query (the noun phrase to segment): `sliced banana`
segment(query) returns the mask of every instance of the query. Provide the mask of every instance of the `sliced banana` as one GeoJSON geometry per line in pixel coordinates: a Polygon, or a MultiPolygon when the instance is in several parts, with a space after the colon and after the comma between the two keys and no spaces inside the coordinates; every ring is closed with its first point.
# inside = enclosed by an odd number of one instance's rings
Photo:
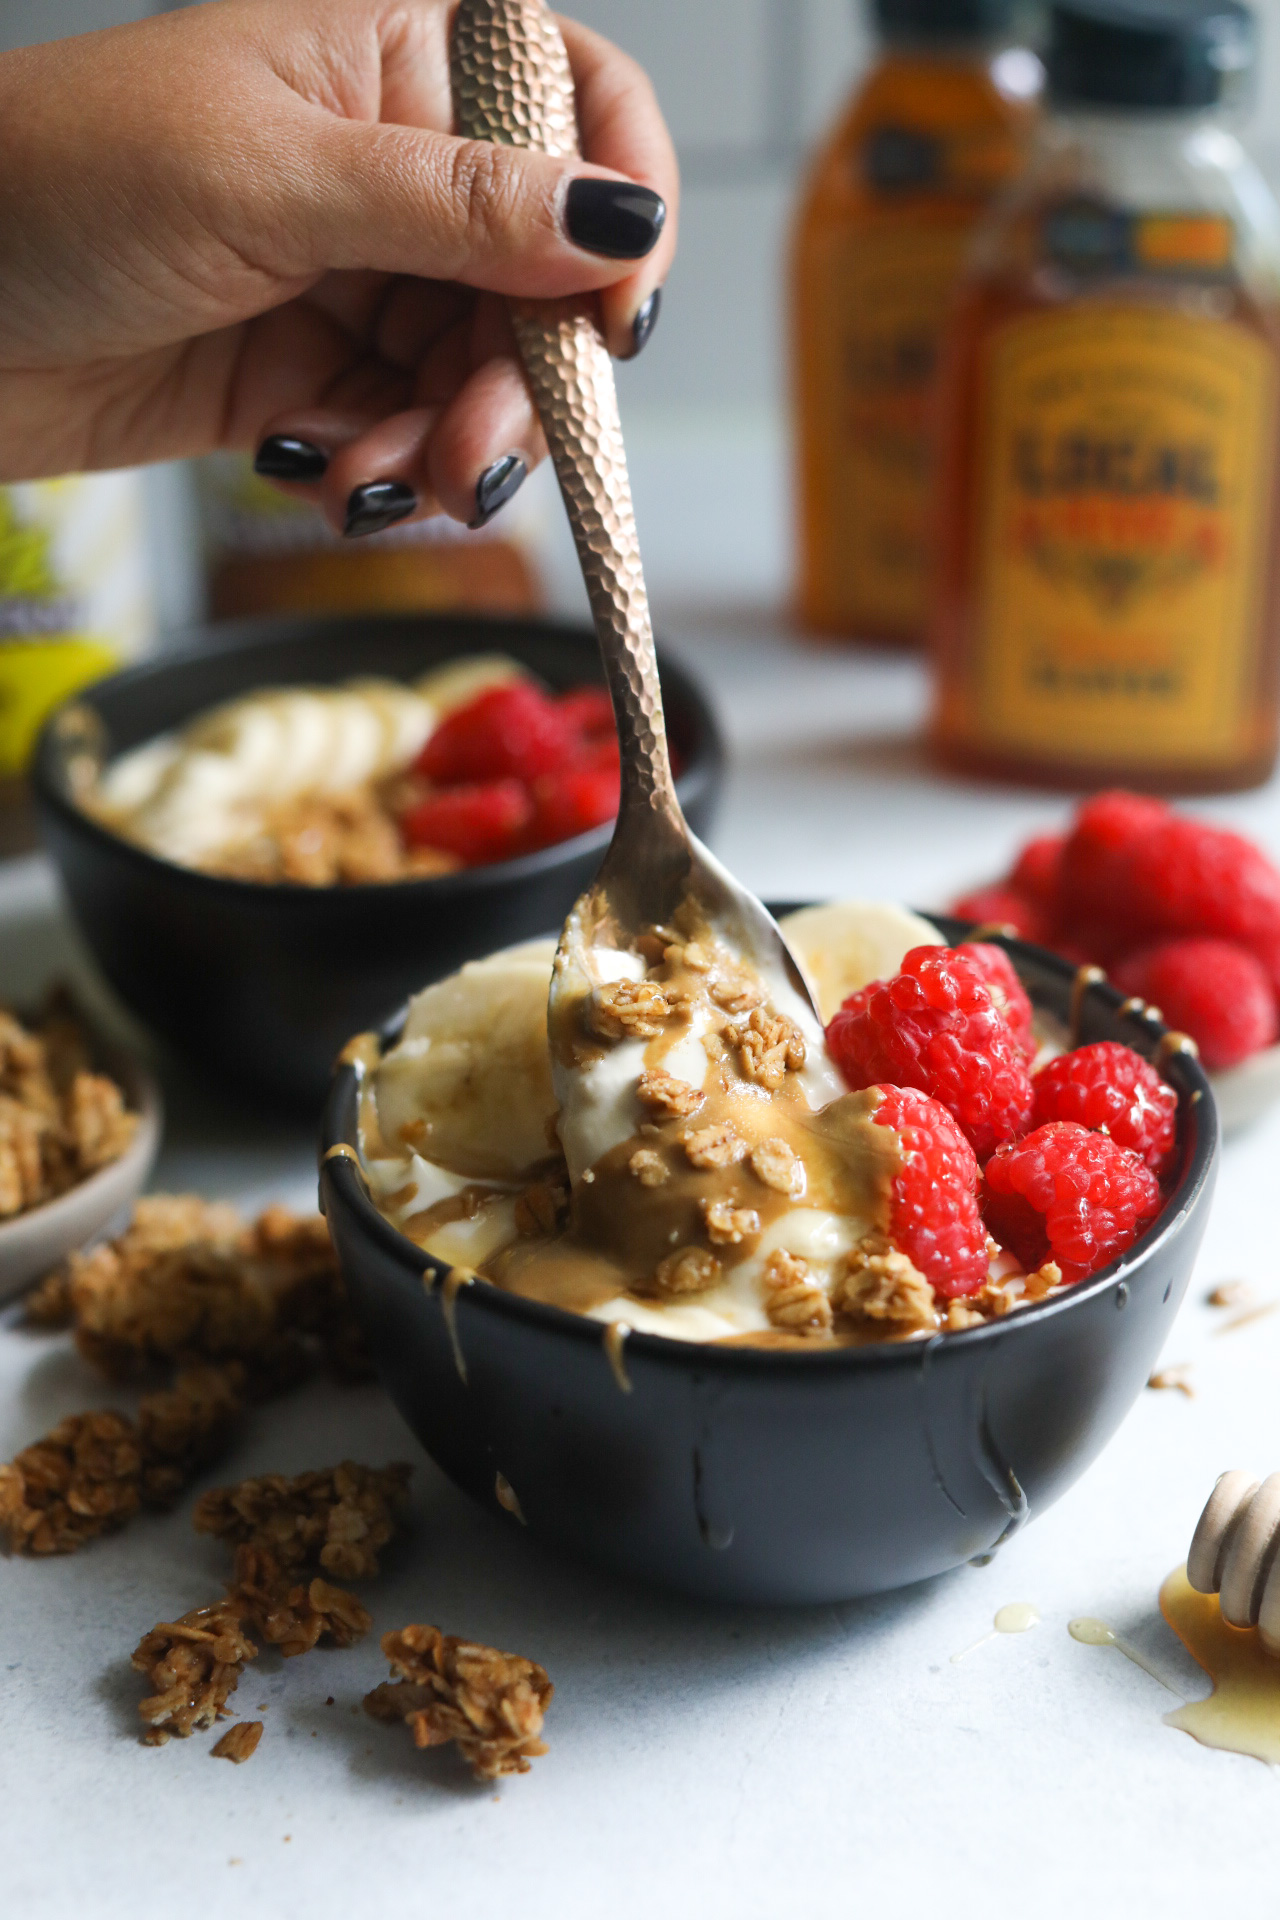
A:
{"type": "Polygon", "coordinates": [[[899,971],[904,955],[916,946],[946,944],[936,928],[923,918],[896,904],[850,900],[800,909],[779,922],[785,938],[810,977],[824,1021],[829,1021],[848,996],[875,980],[887,978],[899,971]]]}
{"type": "Polygon", "coordinates": [[[430,703],[440,718],[476,697],[490,687],[530,677],[526,669],[511,657],[496,653],[473,656],[456,661],[427,673],[416,682],[415,691],[430,703]]]}
{"type": "Polygon", "coordinates": [[[556,941],[549,939],[526,943],[464,966],[459,972],[414,997],[401,1041],[380,1063],[373,1082],[377,1119],[385,1151],[415,1150],[423,1159],[477,1181],[517,1182],[549,1154],[548,1126],[556,1112],[547,1039],[546,1008],[556,941]]]}

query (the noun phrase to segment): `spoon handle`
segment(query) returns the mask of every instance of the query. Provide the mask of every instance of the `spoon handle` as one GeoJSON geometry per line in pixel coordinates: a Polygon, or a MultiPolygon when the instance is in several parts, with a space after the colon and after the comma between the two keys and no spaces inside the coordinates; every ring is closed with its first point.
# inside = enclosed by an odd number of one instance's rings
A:
{"type": "MultiPolygon", "coordinates": [[[[509,303],[513,329],[555,468],[580,561],[617,721],[622,763],[621,818],[637,809],[685,834],[672,781],[647,592],[643,572],[612,365],[596,319],[594,295],[553,301],[513,300],[509,303]]],[[[578,154],[575,91],[567,53],[556,22],[541,0],[460,0],[451,39],[451,78],[457,131],[465,137],[563,155],[578,154]]]]}

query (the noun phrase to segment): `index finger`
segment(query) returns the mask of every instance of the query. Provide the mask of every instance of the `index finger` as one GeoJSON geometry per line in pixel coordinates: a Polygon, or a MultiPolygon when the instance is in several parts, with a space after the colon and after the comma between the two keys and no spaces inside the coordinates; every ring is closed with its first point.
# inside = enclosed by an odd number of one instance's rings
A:
{"type": "Polygon", "coordinates": [[[615,357],[630,358],[638,349],[635,321],[653,294],[663,285],[676,250],[679,206],[679,171],[675,150],[650,79],[640,64],[597,33],[572,20],[557,15],[574,75],[583,157],[592,163],[617,171],[657,192],[667,205],[667,217],[659,243],[632,274],[600,292],[600,301],[607,343],[615,357]]]}

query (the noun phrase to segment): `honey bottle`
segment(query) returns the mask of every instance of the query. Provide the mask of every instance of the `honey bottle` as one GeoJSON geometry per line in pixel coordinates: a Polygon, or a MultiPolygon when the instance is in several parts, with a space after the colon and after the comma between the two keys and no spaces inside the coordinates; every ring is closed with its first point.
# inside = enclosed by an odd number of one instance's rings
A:
{"type": "Polygon", "coordinates": [[[1217,791],[1258,784],[1276,760],[1280,636],[1277,453],[1280,446],[1280,209],[1229,127],[1253,63],[1253,17],[1239,0],[1056,0],[1047,51],[1049,105],[1022,180],[983,225],[953,319],[940,397],[939,557],[932,630],[938,677],[935,736],[945,760],[964,769],[1070,786],[1120,782],[1156,790],[1217,791]]]}
{"type": "Polygon", "coordinates": [[[921,643],[927,608],[933,395],[939,336],[967,244],[990,195],[1020,167],[1041,78],[1040,61],[1027,49],[1008,44],[1013,0],[873,0],[879,56],[814,163],[800,206],[793,250],[793,351],[798,479],[799,613],[808,627],[890,645],[921,643]]]}

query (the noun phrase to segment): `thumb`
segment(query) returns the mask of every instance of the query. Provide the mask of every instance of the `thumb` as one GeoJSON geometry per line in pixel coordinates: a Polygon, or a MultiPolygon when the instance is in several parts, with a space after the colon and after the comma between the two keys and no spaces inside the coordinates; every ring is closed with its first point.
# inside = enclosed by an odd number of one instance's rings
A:
{"type": "Polygon", "coordinates": [[[656,192],[615,172],[570,159],[396,125],[338,120],[326,114],[309,114],[311,137],[285,176],[275,175],[291,204],[279,210],[305,257],[296,262],[302,275],[338,269],[408,274],[511,295],[555,297],[601,288],[626,277],[657,243],[666,219],[666,204],[656,192]]]}

